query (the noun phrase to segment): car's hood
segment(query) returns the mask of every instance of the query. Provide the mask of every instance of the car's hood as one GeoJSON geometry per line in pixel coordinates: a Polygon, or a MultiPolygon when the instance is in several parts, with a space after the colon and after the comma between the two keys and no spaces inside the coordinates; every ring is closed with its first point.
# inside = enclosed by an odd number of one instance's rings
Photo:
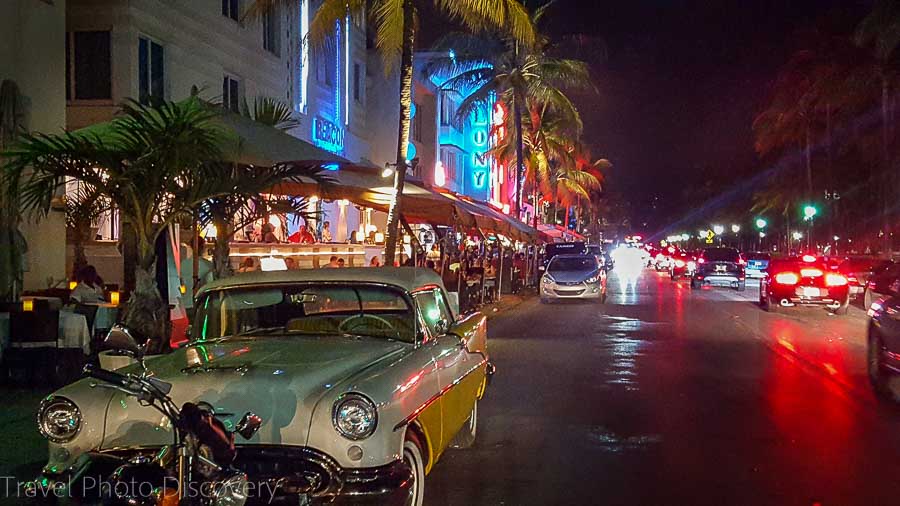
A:
{"type": "MultiPolygon", "coordinates": [[[[331,336],[323,337],[260,338],[194,345],[146,362],[157,378],[173,384],[171,395],[176,404],[204,401],[213,405],[229,428],[248,410],[264,418],[264,424],[252,443],[306,445],[312,412],[317,402],[328,392],[341,387],[342,382],[358,374],[379,361],[400,355],[412,345],[383,340],[331,336]]],[[[173,439],[168,424],[156,410],[138,405],[136,400],[117,393],[110,401],[107,412],[102,449],[169,444],[173,439]]]]}
{"type": "Polygon", "coordinates": [[[574,283],[581,282],[596,274],[597,271],[590,270],[580,271],[570,271],[551,271],[547,273],[558,283],[574,283]]]}

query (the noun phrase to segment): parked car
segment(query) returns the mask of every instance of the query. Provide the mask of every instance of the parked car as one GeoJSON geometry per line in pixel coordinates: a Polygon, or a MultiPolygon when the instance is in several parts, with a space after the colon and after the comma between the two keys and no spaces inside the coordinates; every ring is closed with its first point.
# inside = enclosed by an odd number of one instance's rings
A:
{"type": "Polygon", "coordinates": [[[760,252],[751,252],[746,255],[745,277],[749,279],[757,279],[765,277],[765,272],[768,267],[771,257],[768,253],[760,252]]]}
{"type": "Polygon", "coordinates": [[[827,306],[834,314],[847,314],[849,305],[849,288],[847,278],[828,262],[812,255],[804,255],[800,257],[791,257],[783,259],[775,259],[770,262],[766,275],[760,282],[759,301],[761,307],[767,311],[774,312],[791,307],[805,305],[827,306]]]}
{"type": "Polygon", "coordinates": [[[670,264],[669,272],[672,280],[676,280],[681,276],[692,277],[696,267],[696,258],[695,254],[691,252],[682,251],[675,254],[670,264]]]}
{"type": "Polygon", "coordinates": [[[900,294],[900,263],[885,263],[868,277],[864,290],[864,307],[867,309],[875,302],[880,299],[900,294]]]}
{"type": "MultiPolygon", "coordinates": [[[[208,284],[198,293],[191,345],[167,355],[145,361],[154,378],[170,383],[174,404],[209,402],[226,426],[235,426],[238,416],[250,410],[264,420],[257,434],[245,444],[238,446],[234,466],[246,473],[251,483],[277,484],[277,497],[293,501],[421,505],[427,475],[450,446],[470,446],[476,437],[478,406],[493,370],[487,351],[486,318],[480,313],[459,316],[438,275],[429,269],[403,268],[359,269],[350,268],[247,273],[208,284]]],[[[112,389],[94,388],[92,379],[84,379],[51,393],[38,415],[38,422],[49,441],[49,457],[42,479],[58,484],[85,472],[94,458],[130,461],[158,450],[171,442],[174,433],[157,412],[112,389]]],[[[142,373],[137,365],[117,372],[136,375],[142,373]]]]}
{"type": "Polygon", "coordinates": [[[867,312],[871,317],[868,328],[867,351],[867,370],[871,385],[879,396],[895,400],[895,395],[891,390],[891,379],[900,374],[900,317],[900,297],[893,296],[874,302],[867,312]]]}
{"type": "Polygon", "coordinates": [[[847,277],[849,286],[851,299],[855,299],[864,293],[868,280],[874,272],[877,272],[888,266],[892,262],[882,259],[865,256],[858,257],[850,257],[842,259],[838,262],[838,270],[847,277]]]}
{"type": "Polygon", "coordinates": [[[691,288],[698,288],[705,284],[725,286],[732,287],[741,292],[746,289],[745,269],[745,263],[737,249],[724,247],[704,248],[697,259],[697,267],[691,279],[691,288]]]}
{"type": "Polygon", "coordinates": [[[603,302],[606,294],[606,273],[601,267],[598,260],[592,255],[557,255],[549,264],[546,271],[541,279],[540,299],[542,304],[561,299],[585,299],[603,302]]]}

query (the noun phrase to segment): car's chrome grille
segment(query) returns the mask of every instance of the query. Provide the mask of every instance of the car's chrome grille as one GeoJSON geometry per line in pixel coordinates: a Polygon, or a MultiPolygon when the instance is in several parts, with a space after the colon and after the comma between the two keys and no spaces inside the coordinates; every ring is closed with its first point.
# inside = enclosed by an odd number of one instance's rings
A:
{"type": "Polygon", "coordinates": [[[573,290],[560,290],[558,289],[554,291],[557,295],[564,296],[574,296],[581,295],[584,291],[583,289],[573,290]]]}

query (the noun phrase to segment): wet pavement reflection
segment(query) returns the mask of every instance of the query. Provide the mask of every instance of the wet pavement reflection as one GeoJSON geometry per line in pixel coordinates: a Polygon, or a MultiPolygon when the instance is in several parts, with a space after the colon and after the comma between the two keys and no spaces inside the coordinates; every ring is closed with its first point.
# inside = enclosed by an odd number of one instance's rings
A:
{"type": "Polygon", "coordinates": [[[539,304],[530,302],[490,322],[491,351],[499,371],[480,407],[478,442],[473,449],[449,451],[430,474],[425,503],[450,505],[545,504],[663,505],[676,504],[796,504],[801,505],[900,504],[900,414],[896,408],[877,403],[868,391],[864,375],[864,315],[857,309],[847,317],[835,317],[814,309],[781,315],[764,314],[755,304],[755,286],[742,293],[726,289],[691,290],[686,282],[672,282],[667,275],[646,270],[621,277],[612,273],[607,304],[539,304]]]}

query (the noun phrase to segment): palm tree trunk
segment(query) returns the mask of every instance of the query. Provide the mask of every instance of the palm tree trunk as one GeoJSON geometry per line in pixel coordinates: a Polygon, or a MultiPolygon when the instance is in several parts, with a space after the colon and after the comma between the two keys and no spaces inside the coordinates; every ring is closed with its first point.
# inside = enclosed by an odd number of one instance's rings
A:
{"type": "Polygon", "coordinates": [[[516,214],[517,219],[521,217],[522,174],[524,165],[522,121],[522,101],[518,94],[514,92],[513,99],[514,118],[516,133],[516,214]]]}
{"type": "Polygon", "coordinates": [[[538,195],[536,179],[536,174],[535,179],[534,185],[532,189],[532,196],[533,214],[532,218],[533,224],[533,228],[537,229],[538,225],[538,213],[541,208],[540,203],[538,200],[538,195]]]}
{"type": "Polygon", "coordinates": [[[385,236],[385,266],[394,266],[397,242],[399,235],[399,218],[402,211],[402,198],[405,181],[407,166],[408,145],[410,136],[413,74],[413,53],[416,35],[415,26],[415,12],[413,0],[405,0],[403,6],[404,15],[403,38],[400,72],[400,112],[398,144],[396,166],[394,177],[394,195],[389,208],[387,228],[385,236]]]}
{"type": "Polygon", "coordinates": [[[230,261],[230,246],[229,242],[234,233],[234,227],[230,226],[226,220],[216,220],[214,223],[217,231],[213,254],[213,261],[216,279],[219,279],[231,276],[233,272],[230,261]]]}
{"type": "Polygon", "coordinates": [[[124,319],[125,326],[137,335],[148,339],[147,352],[151,354],[160,353],[168,349],[171,330],[169,324],[168,306],[161,296],[155,280],[155,269],[156,257],[153,238],[138,237],[137,264],[135,271],[135,287],[132,293],[124,319]]]}
{"type": "Polygon", "coordinates": [[[806,170],[806,176],[807,192],[806,199],[813,199],[812,169],[811,152],[811,128],[808,122],[805,129],[805,143],[804,150],[806,170]]]}

